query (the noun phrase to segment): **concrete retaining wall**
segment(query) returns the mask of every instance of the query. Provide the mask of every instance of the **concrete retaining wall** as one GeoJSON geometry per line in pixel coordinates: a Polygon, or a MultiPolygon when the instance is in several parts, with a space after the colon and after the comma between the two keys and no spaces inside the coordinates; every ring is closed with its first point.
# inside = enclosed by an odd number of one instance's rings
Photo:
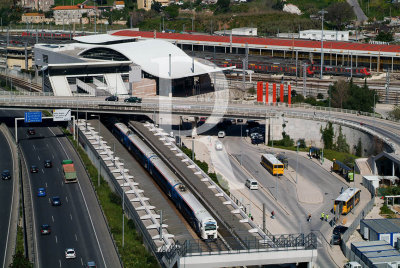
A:
{"type": "MultiPolygon", "coordinates": [[[[308,120],[296,118],[291,118],[280,116],[281,117],[267,119],[266,124],[269,125],[269,131],[270,139],[277,140],[282,139],[282,132],[285,131],[295,142],[299,139],[305,139],[307,146],[314,146],[324,148],[320,130],[325,128],[328,123],[321,121],[308,120]],[[282,127],[284,123],[286,126],[282,127]]],[[[347,142],[349,145],[351,153],[355,154],[355,148],[357,145],[360,138],[361,140],[363,152],[361,156],[367,156],[375,153],[375,144],[373,136],[356,129],[351,128],[346,126],[342,126],[342,132],[345,137],[347,142]]],[[[334,141],[336,141],[339,131],[340,124],[333,124],[335,135],[334,141]]]]}

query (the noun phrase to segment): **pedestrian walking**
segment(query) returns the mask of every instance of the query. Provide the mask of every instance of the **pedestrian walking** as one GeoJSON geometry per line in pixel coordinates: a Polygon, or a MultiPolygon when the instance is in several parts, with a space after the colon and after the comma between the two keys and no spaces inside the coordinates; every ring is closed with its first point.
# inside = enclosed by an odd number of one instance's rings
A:
{"type": "Polygon", "coordinates": [[[311,222],[311,214],[309,212],[308,217],[308,222],[311,222]]]}
{"type": "Polygon", "coordinates": [[[271,218],[274,219],[275,217],[275,212],[273,210],[271,213],[271,218]]]}
{"type": "Polygon", "coordinates": [[[329,220],[329,216],[330,215],[326,214],[326,222],[330,221],[329,220]]]}
{"type": "Polygon", "coordinates": [[[325,216],[324,212],[322,212],[321,215],[321,220],[324,220],[325,216]]]}

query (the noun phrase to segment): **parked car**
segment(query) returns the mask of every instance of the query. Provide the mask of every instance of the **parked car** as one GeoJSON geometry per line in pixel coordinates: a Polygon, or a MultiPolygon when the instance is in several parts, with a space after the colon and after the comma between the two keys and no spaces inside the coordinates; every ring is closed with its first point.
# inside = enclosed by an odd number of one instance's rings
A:
{"type": "Polygon", "coordinates": [[[342,238],[342,234],[344,234],[348,228],[349,227],[338,225],[340,226],[336,226],[333,230],[332,239],[333,244],[336,245],[340,245],[342,238]]]}
{"type": "Polygon", "coordinates": [[[38,188],[37,196],[40,197],[45,197],[46,196],[46,192],[45,188],[41,187],[42,188],[38,188]]]}
{"type": "Polygon", "coordinates": [[[40,231],[42,235],[47,235],[51,233],[51,227],[47,224],[43,224],[42,226],[41,224],[40,231]]]}
{"type": "Polygon", "coordinates": [[[65,255],[66,259],[75,258],[76,258],[76,253],[74,249],[72,248],[67,248],[65,251],[65,255]]]}
{"type": "Polygon", "coordinates": [[[39,170],[37,166],[35,165],[31,165],[30,170],[31,173],[38,173],[39,170]]]}
{"type": "Polygon", "coordinates": [[[119,100],[118,96],[112,95],[107,97],[106,96],[105,101],[119,101],[119,100]]]}
{"type": "Polygon", "coordinates": [[[3,170],[3,172],[1,174],[2,179],[5,180],[10,180],[11,178],[11,174],[9,170],[3,170]]]}
{"type": "Polygon", "coordinates": [[[252,120],[247,120],[247,128],[250,129],[255,127],[259,127],[260,126],[259,122],[252,120]]]}
{"type": "Polygon", "coordinates": [[[219,131],[218,134],[218,138],[224,138],[226,136],[225,131],[219,131]]]}
{"type": "Polygon", "coordinates": [[[142,102],[142,98],[137,98],[139,97],[131,96],[133,97],[129,97],[125,99],[124,98],[124,102],[135,103],[140,103],[142,102]]]}
{"type": "Polygon", "coordinates": [[[28,128],[27,133],[30,135],[35,135],[35,129],[33,128],[28,128]]]}
{"type": "Polygon", "coordinates": [[[51,199],[52,206],[61,206],[61,201],[59,196],[53,196],[51,199]]]}
{"type": "Polygon", "coordinates": [[[45,160],[44,163],[44,167],[47,168],[51,168],[52,166],[52,161],[50,160],[45,160]]]}

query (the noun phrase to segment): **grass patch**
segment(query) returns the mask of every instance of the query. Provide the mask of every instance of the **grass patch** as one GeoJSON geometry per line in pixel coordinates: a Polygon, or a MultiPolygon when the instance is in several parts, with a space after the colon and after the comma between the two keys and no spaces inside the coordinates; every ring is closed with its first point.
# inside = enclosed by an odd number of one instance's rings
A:
{"type": "Polygon", "coordinates": [[[381,215],[385,215],[386,218],[395,218],[395,214],[385,203],[380,209],[380,213],[381,215]]]}
{"type": "Polygon", "coordinates": [[[124,267],[159,267],[157,260],[154,256],[147,251],[143,244],[143,240],[140,234],[136,232],[133,221],[125,217],[125,221],[124,226],[125,232],[124,247],[122,247],[122,215],[121,198],[113,192],[105,180],[101,176],[100,181],[100,186],[98,186],[98,171],[95,165],[91,161],[82,147],[78,146],[77,142],[73,140],[73,136],[64,129],[63,130],[64,132],[71,141],[81,158],[85,167],[88,172],[93,185],[95,189],[101,205],[101,207],[107,219],[109,227],[122,259],[124,267]]]}

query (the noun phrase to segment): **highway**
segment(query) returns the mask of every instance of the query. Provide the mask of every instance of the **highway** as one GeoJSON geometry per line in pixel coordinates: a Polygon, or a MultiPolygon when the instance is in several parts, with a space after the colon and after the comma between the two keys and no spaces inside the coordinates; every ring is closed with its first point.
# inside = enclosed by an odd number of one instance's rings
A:
{"type": "Polygon", "coordinates": [[[12,176],[11,180],[0,180],[0,195],[1,199],[0,214],[0,227],[2,231],[0,234],[0,267],[5,267],[6,252],[9,240],[9,233],[11,212],[11,208],[13,200],[13,187],[15,179],[13,175],[14,168],[13,166],[12,153],[9,146],[8,142],[1,131],[0,134],[0,146],[1,150],[0,159],[0,173],[6,169],[10,170],[12,176]]]}
{"type": "MultiPolygon", "coordinates": [[[[36,241],[34,250],[37,254],[37,267],[81,267],[91,260],[95,261],[98,267],[120,267],[120,263],[111,238],[85,169],[70,143],[58,128],[41,127],[35,126],[36,135],[28,135],[26,125],[18,127],[19,143],[26,165],[22,167],[24,175],[28,176],[32,199],[34,220],[33,225],[36,241]],[[61,163],[65,159],[73,159],[80,183],[64,184],[61,163]],[[65,248],[75,248],[77,259],[65,259],[65,248]],[[51,228],[51,235],[40,235],[40,228],[41,224],[49,224],[51,228]],[[62,206],[52,206],[49,199],[54,196],[60,196],[62,206]],[[46,189],[46,197],[37,197],[37,190],[40,186],[46,189]],[[52,160],[53,168],[44,168],[44,160],[52,160]],[[30,165],[36,165],[39,169],[39,173],[30,173],[30,165]]],[[[22,116],[21,112],[0,111],[0,116],[22,116]]]]}

